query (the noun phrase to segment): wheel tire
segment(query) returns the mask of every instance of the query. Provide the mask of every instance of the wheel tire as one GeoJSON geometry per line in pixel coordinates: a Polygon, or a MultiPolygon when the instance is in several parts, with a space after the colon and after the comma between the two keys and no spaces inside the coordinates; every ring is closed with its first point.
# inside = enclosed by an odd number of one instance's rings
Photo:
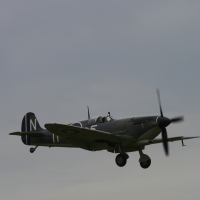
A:
{"type": "Polygon", "coordinates": [[[122,154],[119,154],[117,155],[115,160],[117,165],[120,167],[121,167],[125,166],[127,161],[127,157],[126,156],[122,154]]]}
{"type": "Polygon", "coordinates": [[[35,149],[34,148],[30,148],[30,153],[34,153],[35,149]]]}
{"type": "Polygon", "coordinates": [[[149,167],[151,164],[151,159],[150,159],[145,162],[140,162],[140,166],[145,169],[149,167]]]}

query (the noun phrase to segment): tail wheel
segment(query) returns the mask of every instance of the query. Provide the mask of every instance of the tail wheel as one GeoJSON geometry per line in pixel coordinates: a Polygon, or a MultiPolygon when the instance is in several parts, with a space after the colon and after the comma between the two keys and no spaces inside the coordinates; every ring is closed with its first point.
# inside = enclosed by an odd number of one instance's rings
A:
{"type": "Polygon", "coordinates": [[[36,148],[30,148],[30,153],[34,153],[35,149],[36,148]]]}
{"type": "Polygon", "coordinates": [[[117,155],[115,160],[117,165],[120,167],[122,167],[126,165],[127,160],[127,156],[123,154],[119,154],[117,155]]]}
{"type": "Polygon", "coordinates": [[[151,164],[151,159],[148,160],[144,162],[140,162],[140,166],[145,169],[149,167],[151,164]]]}

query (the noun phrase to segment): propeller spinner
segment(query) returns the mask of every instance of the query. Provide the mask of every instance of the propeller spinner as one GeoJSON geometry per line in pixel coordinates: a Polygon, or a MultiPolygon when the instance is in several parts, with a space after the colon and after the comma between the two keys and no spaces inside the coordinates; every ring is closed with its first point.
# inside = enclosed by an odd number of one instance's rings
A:
{"type": "Polygon", "coordinates": [[[160,110],[160,116],[157,121],[159,129],[160,127],[162,131],[162,137],[163,145],[166,156],[169,156],[169,154],[168,139],[166,127],[171,123],[174,123],[183,121],[183,116],[181,116],[170,119],[163,116],[162,105],[161,107],[160,93],[158,88],[157,90],[157,94],[160,110]]]}

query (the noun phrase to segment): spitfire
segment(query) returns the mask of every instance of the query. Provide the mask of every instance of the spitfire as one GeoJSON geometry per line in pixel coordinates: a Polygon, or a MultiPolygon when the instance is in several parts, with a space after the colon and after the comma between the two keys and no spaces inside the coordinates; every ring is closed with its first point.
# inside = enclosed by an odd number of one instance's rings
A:
{"type": "Polygon", "coordinates": [[[141,167],[145,169],[151,165],[151,160],[149,156],[143,153],[145,146],[159,143],[163,143],[163,145],[166,156],[169,156],[169,151],[168,142],[178,141],[182,141],[182,145],[185,146],[182,140],[190,139],[199,137],[182,137],[184,136],[168,138],[166,128],[169,124],[183,121],[183,117],[176,117],[171,119],[164,117],[162,109],[159,90],[157,90],[157,93],[160,111],[160,115],[153,116],[135,117],[120,119],[116,119],[111,116],[109,111],[107,116],[100,116],[93,118],[90,117],[89,106],[88,109],[88,119],[65,125],[63,124],[46,124],[44,125],[46,129],[41,128],[36,118],[35,114],[30,112],[25,115],[22,121],[21,132],[14,132],[9,134],[21,136],[22,142],[26,145],[36,146],[29,149],[32,154],[38,146],[57,147],[63,147],[80,148],[91,151],[95,151],[106,150],[112,153],[118,153],[115,160],[117,165],[121,167],[125,166],[129,157],[128,152],[133,152],[138,151],[140,156],[139,161],[141,167]],[[162,139],[155,139],[161,132],[162,139]]]}

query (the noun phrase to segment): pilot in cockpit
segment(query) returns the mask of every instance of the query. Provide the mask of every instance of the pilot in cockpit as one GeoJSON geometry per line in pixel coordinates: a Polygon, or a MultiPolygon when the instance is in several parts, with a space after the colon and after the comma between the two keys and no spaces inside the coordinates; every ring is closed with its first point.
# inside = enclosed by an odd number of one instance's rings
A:
{"type": "Polygon", "coordinates": [[[108,112],[108,115],[103,117],[102,119],[102,123],[112,121],[113,119],[110,114],[110,112],[108,112]]]}
{"type": "Polygon", "coordinates": [[[107,117],[104,116],[102,119],[102,123],[106,122],[107,121],[107,117]]]}

